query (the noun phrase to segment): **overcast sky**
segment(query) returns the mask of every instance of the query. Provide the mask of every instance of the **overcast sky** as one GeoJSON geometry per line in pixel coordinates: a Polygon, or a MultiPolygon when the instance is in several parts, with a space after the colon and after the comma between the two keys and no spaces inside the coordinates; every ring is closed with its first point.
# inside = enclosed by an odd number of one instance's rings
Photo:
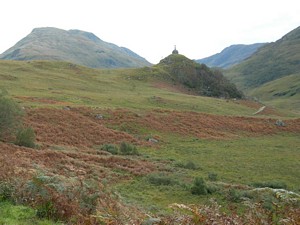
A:
{"type": "Polygon", "coordinates": [[[176,45],[180,53],[192,59],[200,59],[217,53],[233,44],[249,44],[261,42],[272,42],[277,40],[287,33],[300,25],[300,0],[295,0],[172,0],[6,0],[1,2],[0,15],[0,54],[31,32],[34,27],[55,27],[67,30],[72,29],[78,29],[94,33],[98,37],[105,41],[129,48],[152,63],[158,63],[160,59],[168,56],[176,45]]]}

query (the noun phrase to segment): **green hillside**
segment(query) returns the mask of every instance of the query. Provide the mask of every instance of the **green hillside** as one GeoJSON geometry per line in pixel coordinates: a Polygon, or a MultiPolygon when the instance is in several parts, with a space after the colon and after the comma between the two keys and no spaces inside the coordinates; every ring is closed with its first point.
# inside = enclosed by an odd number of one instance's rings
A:
{"type": "Polygon", "coordinates": [[[36,28],[27,36],[21,40],[15,45],[0,55],[0,59],[15,60],[47,60],[66,61],[85,66],[95,68],[123,68],[148,66],[151,64],[140,56],[128,49],[123,47],[120,47],[114,44],[106,42],[100,39],[92,33],[76,30],[71,30],[67,31],[60,29],[46,27],[48,28],[36,28]]]}
{"type": "Polygon", "coordinates": [[[1,87],[5,88],[10,94],[29,104],[47,104],[47,99],[51,106],[51,101],[60,103],[64,105],[77,105],[111,107],[121,107],[138,109],[163,108],[195,111],[225,114],[251,114],[253,110],[230,101],[214,98],[184,94],[178,85],[173,85],[172,81],[164,78],[172,76],[160,67],[135,69],[117,69],[113,70],[99,69],[92,69],[65,62],[35,61],[30,62],[10,61],[1,61],[0,63],[1,73],[0,71],[1,87]],[[160,83],[166,85],[166,88],[160,88],[156,86],[160,83]],[[173,87],[174,90],[170,92],[168,87],[173,87]]]}
{"type": "Polygon", "coordinates": [[[252,96],[254,96],[267,103],[279,108],[284,108],[292,110],[300,110],[300,73],[297,73],[277,79],[260,86],[260,87],[252,89],[249,93],[252,96]]]}
{"type": "Polygon", "coordinates": [[[250,96],[255,97],[267,104],[282,108],[287,108],[299,111],[299,99],[298,94],[300,86],[298,80],[300,68],[300,26],[294,30],[290,32],[274,43],[267,44],[259,49],[258,51],[245,61],[229,69],[224,71],[224,75],[245,93],[250,96]]]}
{"type": "Polygon", "coordinates": [[[254,88],[273,80],[296,73],[300,71],[300,27],[299,27],[287,34],[277,41],[266,45],[261,48],[253,55],[248,59],[225,72],[226,76],[243,89],[254,88]]]}

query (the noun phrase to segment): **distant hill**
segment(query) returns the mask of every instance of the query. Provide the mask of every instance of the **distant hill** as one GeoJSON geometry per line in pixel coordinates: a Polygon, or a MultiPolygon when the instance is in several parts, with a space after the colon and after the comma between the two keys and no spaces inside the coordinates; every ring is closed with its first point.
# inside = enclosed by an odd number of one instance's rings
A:
{"type": "Polygon", "coordinates": [[[223,75],[220,70],[211,69],[204,64],[199,64],[188,58],[182,55],[178,54],[172,54],[167,57],[163,59],[156,65],[150,68],[149,71],[146,67],[140,70],[145,70],[144,72],[140,71],[139,74],[145,74],[145,76],[151,76],[151,74],[170,83],[182,85],[184,87],[195,94],[205,96],[215,97],[234,98],[242,98],[243,96],[242,92],[239,91],[234,84],[230,83],[223,75]]]}
{"type": "Polygon", "coordinates": [[[267,43],[257,43],[255,44],[248,45],[240,44],[236,45],[232,45],[226,48],[219,53],[216,54],[202,59],[196,60],[196,62],[201,63],[203,63],[211,67],[229,68],[230,67],[241,62],[252,55],[254,53],[261,47],[267,43]]]}
{"type": "Polygon", "coordinates": [[[244,89],[253,88],[285,76],[300,72],[300,26],[284,36],[280,39],[274,43],[270,43],[262,47],[255,53],[251,57],[239,64],[229,69],[225,74],[228,77],[240,87],[244,89]]]}
{"type": "Polygon", "coordinates": [[[13,60],[47,60],[66,61],[85,66],[95,68],[130,68],[147,66],[152,65],[143,58],[130,50],[126,48],[117,46],[117,45],[103,41],[92,33],[76,30],[71,30],[67,31],[60,29],[46,27],[48,28],[36,28],[27,36],[21,40],[15,45],[0,55],[0,59],[13,60]]]}
{"type": "Polygon", "coordinates": [[[258,97],[261,101],[285,108],[291,108],[300,110],[300,102],[299,98],[300,94],[300,83],[299,79],[300,67],[300,26],[287,34],[275,42],[267,44],[261,48],[249,58],[241,63],[225,71],[224,70],[224,75],[237,85],[242,90],[247,94],[254,97],[258,97]]]}

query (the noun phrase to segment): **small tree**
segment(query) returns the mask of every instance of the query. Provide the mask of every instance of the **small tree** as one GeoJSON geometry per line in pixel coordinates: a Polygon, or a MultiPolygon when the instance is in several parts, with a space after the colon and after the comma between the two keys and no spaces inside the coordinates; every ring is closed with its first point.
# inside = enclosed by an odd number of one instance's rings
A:
{"type": "Polygon", "coordinates": [[[101,146],[101,150],[109,152],[112,154],[117,155],[119,152],[119,150],[117,146],[113,144],[105,144],[101,146]]]}
{"type": "Polygon", "coordinates": [[[2,96],[4,95],[0,95],[0,140],[2,140],[7,137],[15,134],[18,128],[21,124],[22,122],[22,118],[23,114],[21,109],[17,103],[16,103],[12,100],[2,96]]]}

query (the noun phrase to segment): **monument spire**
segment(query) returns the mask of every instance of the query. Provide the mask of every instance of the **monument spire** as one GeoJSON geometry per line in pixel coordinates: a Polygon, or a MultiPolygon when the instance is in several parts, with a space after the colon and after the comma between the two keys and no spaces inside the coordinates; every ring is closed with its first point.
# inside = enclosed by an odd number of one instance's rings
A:
{"type": "Polygon", "coordinates": [[[178,50],[176,49],[176,45],[174,45],[174,51],[173,49],[172,54],[178,54],[178,50]]]}

